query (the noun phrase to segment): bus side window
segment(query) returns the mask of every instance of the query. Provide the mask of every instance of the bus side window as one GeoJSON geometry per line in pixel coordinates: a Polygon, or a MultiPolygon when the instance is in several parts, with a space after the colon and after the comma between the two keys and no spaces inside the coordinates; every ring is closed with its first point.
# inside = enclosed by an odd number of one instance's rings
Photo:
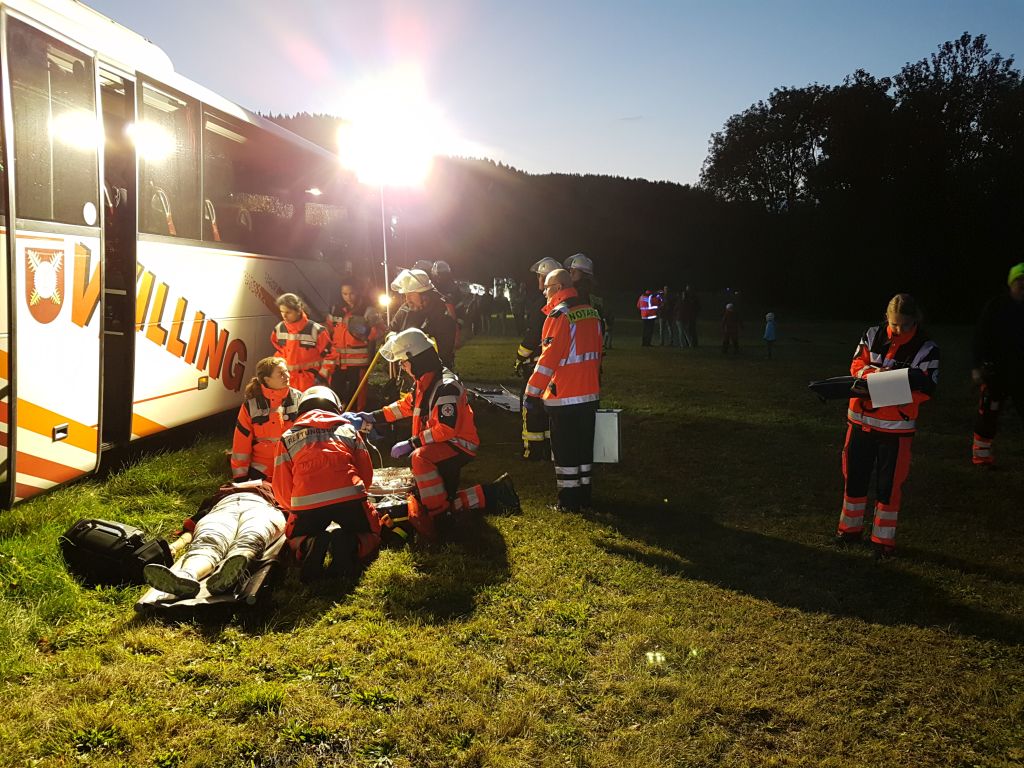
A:
{"type": "Polygon", "coordinates": [[[247,246],[252,242],[252,218],[242,199],[239,183],[239,169],[248,140],[246,128],[238,122],[207,111],[204,116],[204,127],[203,188],[205,193],[203,216],[203,240],[247,246]]]}
{"type": "Polygon", "coordinates": [[[22,218],[91,226],[97,225],[98,166],[97,151],[102,135],[96,113],[94,62],[90,57],[14,19],[8,19],[8,52],[14,131],[17,217],[22,218]]]}
{"type": "Polygon", "coordinates": [[[133,129],[133,138],[140,161],[140,189],[144,191],[140,201],[140,229],[146,233],[199,239],[201,215],[199,181],[197,115],[199,106],[195,101],[173,93],[168,89],[158,88],[148,82],[143,85],[141,119],[133,129]]]}

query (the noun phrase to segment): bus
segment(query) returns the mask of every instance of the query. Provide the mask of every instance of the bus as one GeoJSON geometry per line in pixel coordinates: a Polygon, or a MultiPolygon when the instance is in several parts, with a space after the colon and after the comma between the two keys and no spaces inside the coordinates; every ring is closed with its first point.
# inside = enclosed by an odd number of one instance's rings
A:
{"type": "Polygon", "coordinates": [[[365,252],[366,228],[354,219],[355,184],[340,169],[335,155],[177,74],[168,56],[152,43],[75,0],[0,0],[0,75],[2,82],[0,241],[5,257],[0,273],[0,506],[7,507],[97,470],[104,454],[129,442],[240,406],[242,390],[258,359],[272,353],[268,337],[278,318],[275,298],[286,290],[300,294],[320,320],[333,299],[346,262],[365,252]]]}

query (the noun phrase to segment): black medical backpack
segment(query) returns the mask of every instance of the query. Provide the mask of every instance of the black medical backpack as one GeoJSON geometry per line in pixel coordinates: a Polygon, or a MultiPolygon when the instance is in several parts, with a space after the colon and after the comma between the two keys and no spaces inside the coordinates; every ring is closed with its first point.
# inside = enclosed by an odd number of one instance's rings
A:
{"type": "Polygon", "coordinates": [[[86,586],[137,584],[143,584],[143,569],[146,564],[154,563],[169,566],[174,562],[167,542],[160,540],[147,541],[142,530],[120,523],[96,519],[84,519],[77,522],[59,538],[60,550],[69,572],[86,586]]]}

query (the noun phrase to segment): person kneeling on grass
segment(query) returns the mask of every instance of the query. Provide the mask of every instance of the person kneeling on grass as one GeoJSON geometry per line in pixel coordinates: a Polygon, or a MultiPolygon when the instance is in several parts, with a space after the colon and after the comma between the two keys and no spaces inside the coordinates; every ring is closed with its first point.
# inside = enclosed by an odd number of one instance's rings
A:
{"type": "Polygon", "coordinates": [[[377,412],[355,414],[361,426],[383,421],[391,422],[412,417],[411,439],[394,444],[391,453],[393,459],[409,456],[418,494],[409,498],[409,519],[418,534],[430,542],[437,537],[437,524],[468,510],[488,508],[500,512],[518,512],[519,500],[510,477],[505,473],[494,483],[458,490],[461,468],[475,458],[480,443],[473,414],[464,386],[456,375],[443,366],[436,350],[422,330],[412,328],[388,337],[379,353],[390,362],[400,362],[404,371],[415,379],[415,390],[377,412]]]}
{"type": "Polygon", "coordinates": [[[170,568],[155,563],[145,566],[143,574],[145,581],[154,588],[180,598],[193,598],[199,593],[201,581],[205,578],[208,591],[212,594],[223,594],[233,590],[244,581],[251,564],[261,556],[267,547],[280,537],[285,527],[285,518],[268,483],[257,480],[221,486],[215,494],[201,503],[195,515],[184,521],[183,528],[187,535],[191,534],[191,544],[170,568]]]}
{"type": "Polygon", "coordinates": [[[298,406],[299,417],[283,435],[277,451],[273,486],[275,497],[289,513],[285,532],[289,546],[300,566],[302,580],[308,582],[324,575],[353,576],[373,558],[380,546],[381,525],[377,511],[367,497],[366,488],[371,484],[373,475],[372,462],[362,437],[350,419],[343,415],[337,395],[329,387],[315,386],[305,392],[298,406]],[[329,553],[330,565],[324,568],[329,553]],[[332,522],[337,526],[328,531],[332,522]]]}

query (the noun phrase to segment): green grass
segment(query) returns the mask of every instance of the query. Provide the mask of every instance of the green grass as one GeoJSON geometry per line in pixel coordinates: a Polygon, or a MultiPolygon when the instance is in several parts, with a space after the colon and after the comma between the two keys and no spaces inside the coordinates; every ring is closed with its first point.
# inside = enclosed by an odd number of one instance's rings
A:
{"type": "MultiPolygon", "coordinates": [[[[1024,566],[1021,562],[1024,438],[1012,413],[996,446],[1003,472],[978,472],[969,463],[973,395],[967,382],[966,328],[935,328],[944,352],[941,397],[924,406],[899,528],[900,560],[878,564],[862,549],[835,551],[827,543],[838,518],[844,405],[819,403],[804,390],[808,380],[845,372],[860,326],[785,327],[772,362],[752,339],[740,358],[720,356],[709,325],[700,350],[642,349],[622,322],[604,368],[604,405],[624,408],[623,463],[599,467],[596,479],[597,514],[585,519],[551,512],[555,486],[549,469],[517,460],[518,418],[480,406],[477,410],[485,450],[463,473],[468,482],[512,470],[525,503],[522,516],[483,519],[439,549],[383,552],[357,584],[334,583],[310,592],[289,573],[264,606],[223,623],[170,625],[136,619],[131,608],[141,588],[83,590],[66,575],[56,554],[56,536],[81,516],[125,520],[158,535],[170,532],[224,476],[227,435],[205,438],[190,451],[153,455],[108,479],[84,482],[0,514],[0,766],[791,766],[1018,766],[1024,764],[1024,566]]],[[[472,340],[459,355],[464,379],[511,382],[513,338],[472,340]]]]}

